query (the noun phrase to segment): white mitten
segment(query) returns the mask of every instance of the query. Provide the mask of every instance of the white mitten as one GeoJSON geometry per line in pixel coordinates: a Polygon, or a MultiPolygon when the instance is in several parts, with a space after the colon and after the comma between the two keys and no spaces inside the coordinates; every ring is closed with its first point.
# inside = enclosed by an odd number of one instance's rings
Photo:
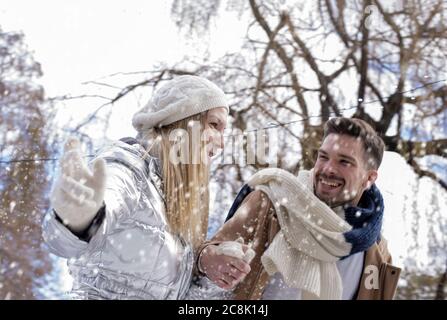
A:
{"type": "Polygon", "coordinates": [[[223,242],[217,246],[216,251],[217,254],[221,255],[225,255],[244,260],[248,265],[255,256],[255,252],[252,248],[248,248],[244,254],[242,246],[244,243],[244,239],[241,237],[234,241],[227,241],[223,242]]]}
{"type": "Polygon", "coordinates": [[[70,138],[66,143],[64,147],[64,154],[60,162],[61,171],[56,181],[50,197],[51,205],[57,214],[72,231],[79,232],[84,230],[91,222],[101,207],[103,203],[106,179],[106,168],[104,159],[96,159],[93,165],[93,172],[87,167],[86,163],[82,160],[80,144],[79,140],[75,138],[70,138]]]}

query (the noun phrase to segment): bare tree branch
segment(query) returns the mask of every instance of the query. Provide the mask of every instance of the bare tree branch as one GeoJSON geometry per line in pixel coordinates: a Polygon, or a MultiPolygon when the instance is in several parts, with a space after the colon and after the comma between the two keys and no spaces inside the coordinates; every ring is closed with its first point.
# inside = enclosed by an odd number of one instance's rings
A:
{"type": "Polygon", "coordinates": [[[421,177],[428,177],[436,181],[443,189],[447,191],[447,183],[445,182],[434,173],[426,170],[421,169],[418,163],[413,159],[412,160],[408,162],[413,168],[413,169],[418,176],[421,177]]]}
{"type": "MultiPolygon", "coordinates": [[[[287,55],[284,49],[275,41],[273,43],[273,48],[276,53],[285,66],[287,71],[290,75],[292,82],[293,89],[295,93],[298,103],[301,107],[302,111],[306,118],[308,117],[308,109],[306,101],[303,96],[301,86],[299,82],[296,74],[294,71],[294,67],[293,62],[287,55]]],[[[260,12],[256,4],[255,0],[250,0],[250,6],[252,10],[254,16],[256,20],[262,27],[266,33],[270,40],[271,38],[272,32],[266,21],[260,12]]],[[[304,121],[304,125],[305,127],[309,124],[304,121]]],[[[284,14],[279,19],[285,19],[284,14]]]]}

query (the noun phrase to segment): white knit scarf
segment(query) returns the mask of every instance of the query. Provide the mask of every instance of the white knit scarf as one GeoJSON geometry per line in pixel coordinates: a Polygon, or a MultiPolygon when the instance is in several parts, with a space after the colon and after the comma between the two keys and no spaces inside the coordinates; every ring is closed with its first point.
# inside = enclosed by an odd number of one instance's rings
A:
{"type": "Polygon", "coordinates": [[[334,300],[341,299],[343,287],[340,275],[336,266],[336,261],[350,253],[352,245],[345,241],[343,234],[353,228],[332,209],[316,197],[313,192],[312,171],[301,171],[297,177],[288,172],[281,169],[269,168],[260,171],[253,176],[247,184],[251,187],[265,192],[274,205],[281,229],[261,258],[262,263],[269,275],[280,272],[287,286],[302,289],[302,299],[329,299],[334,300]]]}

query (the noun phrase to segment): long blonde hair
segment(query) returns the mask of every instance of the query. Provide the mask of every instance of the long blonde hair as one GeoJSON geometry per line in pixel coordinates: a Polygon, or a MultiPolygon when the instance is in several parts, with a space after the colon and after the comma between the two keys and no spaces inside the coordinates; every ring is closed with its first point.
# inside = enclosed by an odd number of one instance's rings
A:
{"type": "Polygon", "coordinates": [[[170,231],[179,235],[189,242],[196,248],[205,240],[208,226],[209,196],[208,186],[209,180],[209,165],[202,160],[202,154],[205,150],[206,142],[201,140],[193,140],[191,121],[196,121],[200,123],[201,130],[205,129],[206,119],[206,112],[203,113],[195,115],[154,130],[153,134],[157,139],[153,146],[153,153],[161,158],[162,163],[163,181],[163,189],[166,201],[166,216],[170,231]],[[186,164],[181,162],[176,164],[170,161],[170,151],[173,146],[173,142],[169,140],[172,131],[178,129],[182,129],[189,133],[189,150],[193,150],[193,144],[199,142],[200,144],[200,160],[196,165],[192,160],[193,152],[189,152],[189,158],[186,164]]]}

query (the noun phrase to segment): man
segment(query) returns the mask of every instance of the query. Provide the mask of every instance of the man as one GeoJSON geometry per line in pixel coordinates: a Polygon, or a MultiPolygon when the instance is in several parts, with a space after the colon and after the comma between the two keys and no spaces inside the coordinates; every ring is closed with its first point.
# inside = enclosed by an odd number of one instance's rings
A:
{"type": "Polygon", "coordinates": [[[302,171],[297,178],[279,169],[267,169],[254,176],[238,195],[230,211],[228,220],[211,240],[203,244],[197,263],[198,269],[214,283],[226,283],[220,288],[233,289],[234,299],[392,299],[396,290],[400,269],[391,265],[391,256],[387,249],[386,242],[380,235],[383,211],[383,198],[375,185],[384,150],[384,143],[371,126],[359,119],[334,118],[325,123],[323,140],[314,168],[310,171],[302,171]],[[235,256],[231,260],[228,256],[219,254],[219,244],[224,241],[230,241],[240,237],[249,243],[257,256],[250,262],[251,271],[246,277],[231,266],[242,259],[235,256]],[[224,259],[229,268],[217,267],[223,265],[224,259]]]}

